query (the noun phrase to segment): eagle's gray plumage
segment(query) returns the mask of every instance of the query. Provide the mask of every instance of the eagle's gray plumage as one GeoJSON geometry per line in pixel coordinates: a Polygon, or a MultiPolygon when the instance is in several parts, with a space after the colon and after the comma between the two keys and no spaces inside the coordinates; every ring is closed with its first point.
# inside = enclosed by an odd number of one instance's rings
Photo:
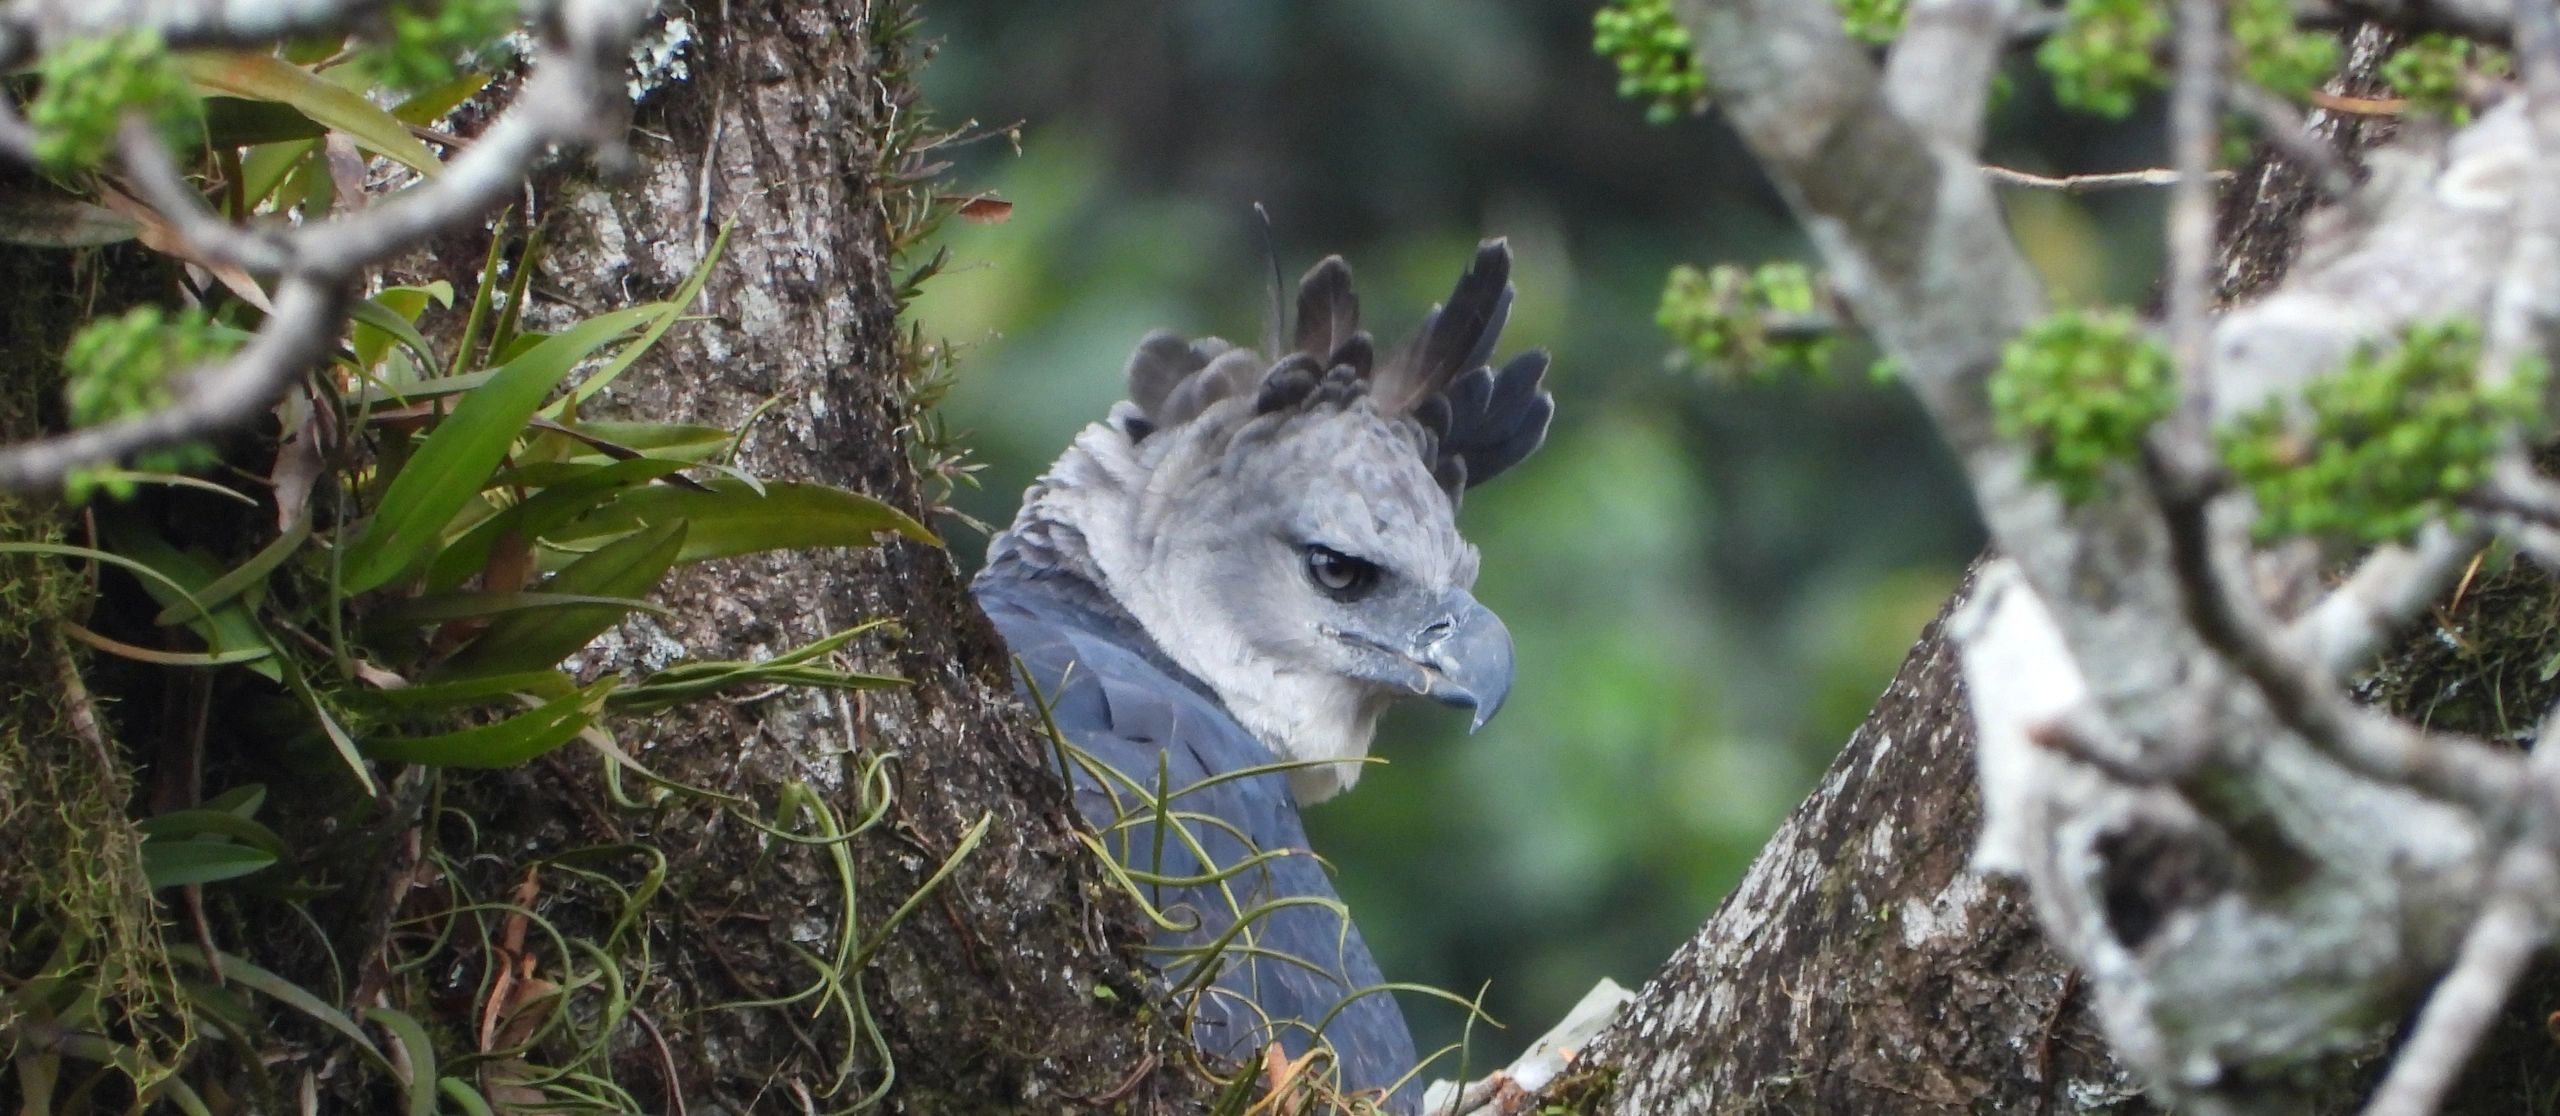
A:
{"type": "Polygon", "coordinates": [[[1293,330],[1273,333],[1271,358],[1215,340],[1150,334],[1129,361],[1128,399],[1083,433],[1030,491],[1012,527],[995,538],[975,589],[1079,758],[1068,773],[1080,811],[1182,929],[1157,936],[1169,975],[1188,983],[1203,961],[1220,966],[1193,1022],[1203,1048],[1238,1058],[1275,1039],[1294,1057],[1323,1026],[1349,1089],[1392,1090],[1391,1108],[1410,1109],[1419,1091],[1399,1084],[1416,1063],[1410,1033],[1388,994],[1358,995],[1382,980],[1308,844],[1296,810],[1351,786],[1385,705],[1418,694],[1491,716],[1510,687],[1511,643],[1499,620],[1469,595],[1479,561],[1452,519],[1463,491],[1521,461],[1542,442],[1553,402],[1540,386],[1548,358],[1532,351],[1494,370],[1487,365],[1512,301],[1507,247],[1485,242],[1449,297],[1407,341],[1382,358],[1361,325],[1347,266],[1326,258],[1300,284],[1293,330]],[[1201,947],[1225,936],[1234,944],[1212,960],[1201,947]],[[1170,791],[1163,816],[1144,803],[1170,791]]]}

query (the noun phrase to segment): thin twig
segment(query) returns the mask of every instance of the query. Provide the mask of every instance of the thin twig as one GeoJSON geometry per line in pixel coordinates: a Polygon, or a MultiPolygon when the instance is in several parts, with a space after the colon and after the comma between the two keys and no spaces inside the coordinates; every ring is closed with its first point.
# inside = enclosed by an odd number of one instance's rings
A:
{"type": "Polygon", "coordinates": [[[2545,911],[2560,875],[2554,871],[2550,849],[2537,842],[2529,842],[2508,850],[2491,879],[2491,894],[2463,942],[2453,966],[2433,992],[2363,1116],[2430,1116],[2437,1112],[2484,1033],[2497,1018],[2516,981],[2536,953],[2549,930],[2545,911]]]}
{"type": "MultiPolygon", "coordinates": [[[[267,408],[298,377],[325,360],[344,328],[352,287],[366,269],[446,230],[479,220],[511,198],[552,147],[579,143],[607,154],[620,140],[611,123],[617,119],[625,52],[646,13],[642,4],[623,2],[580,5],[560,13],[558,32],[513,104],[482,136],[455,155],[438,176],[346,218],[292,229],[244,231],[221,219],[185,181],[145,125],[129,120],[120,136],[123,162],[137,189],[202,259],[279,275],[273,310],[256,336],[231,358],[181,375],[174,403],[157,411],[0,450],[0,488],[54,489],[75,469],[205,437],[245,424],[267,408]]],[[[208,5],[191,16],[167,5],[149,7],[153,23],[230,34],[277,25],[263,4],[208,5]]],[[[92,11],[68,14],[69,4],[31,8],[23,2],[5,14],[50,36],[61,26],[84,26],[92,11]]],[[[123,12],[129,4],[110,2],[88,8],[123,12]]],[[[325,9],[341,14],[364,6],[352,3],[325,9]]]]}
{"type": "MultiPolygon", "coordinates": [[[[2046,176],[2000,166],[1986,164],[1980,169],[1994,185],[2022,188],[2054,190],[2074,194],[2121,189],[2174,186],[2179,180],[2178,173],[2166,167],[2113,172],[2098,172],[2058,176],[2046,176]]],[[[2214,171],[2212,177],[2217,183],[2232,178],[2230,171],[2214,171]]]]}
{"type": "Polygon", "coordinates": [[[2496,816],[2512,809],[2522,782],[2522,764],[2511,754],[2453,734],[2427,732],[2356,705],[2311,666],[2268,637],[2274,625],[2254,596],[2239,588],[2222,572],[2203,500],[2174,497],[2160,463],[2152,459],[2152,481],[2161,494],[2162,520],[2169,534],[2171,568],[2181,592],[2181,607],[2196,633],[2254,686],[2278,722],[2314,747],[2363,775],[2496,816]]]}
{"type": "Polygon", "coordinates": [[[2370,554],[2349,577],[2293,622],[2283,640],[2331,678],[2340,678],[2367,665],[2384,643],[2425,611],[2477,553],[2481,534],[2476,530],[2457,531],[2439,524],[2427,528],[2413,546],[2386,546],[2370,554]]]}

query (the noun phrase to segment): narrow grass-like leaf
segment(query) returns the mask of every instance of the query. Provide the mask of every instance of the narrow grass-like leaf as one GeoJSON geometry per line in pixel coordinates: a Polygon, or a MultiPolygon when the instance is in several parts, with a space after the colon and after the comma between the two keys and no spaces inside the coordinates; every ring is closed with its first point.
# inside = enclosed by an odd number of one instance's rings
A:
{"type": "Polygon", "coordinates": [[[369,621],[392,626],[419,625],[551,609],[579,607],[606,607],[621,612],[641,611],[672,618],[672,610],[642,599],[537,591],[500,592],[456,592],[431,594],[392,603],[369,617],[369,621]]]}
{"type": "Polygon", "coordinates": [[[345,765],[355,777],[368,797],[378,796],[379,789],[352,737],[339,722],[320,695],[309,683],[298,666],[288,657],[278,656],[274,661],[281,667],[282,682],[303,701],[345,765]]]}
{"type": "MultiPolygon", "coordinates": [[[[444,677],[517,672],[555,664],[609,629],[632,610],[623,603],[573,605],[530,612],[513,612],[499,618],[440,669],[444,677]]],[[[572,562],[543,584],[544,593],[631,601],[653,590],[675,562],[689,534],[689,525],[679,518],[623,537],[572,562]]]]}
{"type": "Polygon", "coordinates": [[[463,397],[453,411],[415,451],[392,481],[377,512],[347,553],[342,574],[344,591],[355,594],[380,587],[405,571],[461,508],[477,494],[543,400],[576,365],[596,349],[656,316],[670,313],[666,304],[650,304],[598,316],[545,341],[499,370],[478,389],[463,397]]]}
{"type": "Polygon", "coordinates": [[[442,174],[443,165],[426,145],[409,133],[405,124],[358,93],[345,89],[272,55],[241,52],[189,51],[174,56],[189,80],[206,90],[286,104],[314,121],[347,135],[361,146],[388,157],[430,178],[442,174]]]}
{"type": "Polygon", "coordinates": [[[422,683],[402,688],[364,692],[365,702],[395,709],[424,710],[457,708],[485,704],[503,697],[519,694],[539,700],[548,700],[576,691],[575,681],[555,670],[546,669],[447,681],[422,683]]]}
{"type": "Polygon", "coordinates": [[[188,622],[204,615],[206,609],[229,601],[251,587],[263,583],[268,574],[298,550],[312,532],[307,514],[239,566],[208,583],[192,597],[162,610],[154,619],[154,625],[167,626],[188,622]]]}
{"type": "Polygon", "coordinates": [[[591,723],[616,679],[608,675],[594,684],[497,723],[427,737],[376,739],[365,749],[376,758],[424,765],[488,769],[516,766],[575,739],[583,728],[591,723]]]}
{"type": "Polygon", "coordinates": [[[59,620],[55,622],[61,633],[94,649],[129,660],[161,666],[203,668],[260,663],[274,655],[272,649],[264,647],[247,648],[228,652],[173,652],[141,647],[104,636],[69,620],[59,620]]]}
{"type": "Polygon", "coordinates": [[[583,381],[566,397],[546,410],[547,417],[557,418],[602,390],[650,350],[695,299],[721,257],[735,219],[725,223],[701,261],[680,287],[664,304],[666,312],[652,323],[642,336],[619,353],[614,360],[583,381]]]}
{"type": "Polygon", "coordinates": [[[692,524],[679,563],[771,550],[875,546],[881,533],[894,533],[936,546],[940,541],[913,518],[869,496],[821,485],[796,482],[770,482],[761,496],[734,478],[710,481],[701,492],[658,486],[631,490],[594,512],[545,535],[545,542],[560,544],[610,537],[648,524],[682,519],[692,524]]]}
{"type": "Polygon", "coordinates": [[[187,840],[147,840],[141,845],[140,860],[148,886],[154,890],[176,886],[213,882],[247,875],[273,865],[278,860],[275,855],[262,849],[221,841],[187,840]]]}

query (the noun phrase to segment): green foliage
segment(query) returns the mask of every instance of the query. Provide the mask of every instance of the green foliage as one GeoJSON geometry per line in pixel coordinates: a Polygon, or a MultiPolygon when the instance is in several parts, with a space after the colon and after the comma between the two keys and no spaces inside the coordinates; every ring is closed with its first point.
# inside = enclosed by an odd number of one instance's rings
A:
{"type": "Polygon", "coordinates": [[[2511,61],[2505,52],[2450,33],[2431,32],[2417,36],[2386,59],[2381,70],[2382,81],[2416,108],[2444,114],[2457,126],[2470,122],[2471,113],[2463,92],[2467,77],[2474,72],[2496,75],[2511,72],[2511,61]]]}
{"type": "MultiPolygon", "coordinates": [[[[1646,118],[1650,123],[1663,124],[1704,111],[1707,101],[1705,74],[1699,67],[1692,37],[1671,12],[1668,0],[1613,0],[1596,11],[1593,18],[1594,52],[1613,61],[1621,74],[1617,90],[1622,97],[1647,102],[1646,118]]],[[[1879,5],[1892,5],[1898,0],[1878,0],[1879,5]]]]}
{"type": "Polygon", "coordinates": [[[2538,360],[2526,362],[2500,384],[2481,383],[2482,343],[2478,326],[2464,320],[2410,325],[2393,346],[2365,346],[2337,373],[2310,384],[2301,398],[2308,422],[2298,420],[2282,403],[2272,403],[2232,424],[2221,439],[2224,462],[2257,499],[2260,537],[2323,536],[2371,543],[2406,539],[2430,521],[2458,518],[2457,500],[2485,479],[2492,457],[2517,428],[2537,425],[2546,370],[2538,360]]]}
{"type": "Polygon", "coordinates": [[[465,66],[481,66],[502,36],[516,25],[520,17],[518,0],[415,0],[394,6],[388,14],[390,33],[385,40],[367,46],[356,60],[377,83],[396,89],[422,90],[452,82],[465,66]]]}
{"type": "Polygon", "coordinates": [[[2309,92],[2336,70],[2340,56],[2337,40],[2326,34],[2302,31],[2295,23],[2289,0],[2232,0],[2228,10],[2229,28],[2243,74],[2254,83],[2281,96],[2298,97],[2309,92]]]}
{"type": "Polygon", "coordinates": [[[1656,317],[1657,324],[1674,338],[1682,358],[1712,374],[1764,381],[1795,374],[1821,374],[1828,370],[1838,344],[1836,325],[1824,310],[1822,295],[1811,269],[1794,262],[1766,262],[1747,272],[1733,265],[1719,265],[1705,272],[1685,264],[1674,268],[1667,280],[1656,317]]]}
{"type": "Polygon", "coordinates": [[[157,32],[146,30],[72,40],[45,54],[37,64],[42,86],[27,107],[28,123],[37,131],[36,152],[41,162],[58,171],[93,165],[110,150],[124,114],[129,110],[142,112],[172,144],[183,142],[201,124],[202,108],[179,73],[157,32]]]}
{"type": "Polygon", "coordinates": [[[2175,408],[2176,393],[2172,363],[2166,352],[2131,315],[2113,311],[2065,311],[2051,315],[2010,342],[1989,382],[1990,403],[2000,434],[2029,444],[2033,476],[2056,485],[2068,504],[2083,504],[2103,493],[2110,467],[2136,457],[2144,431],[2175,408]]]}
{"type": "Polygon", "coordinates": [[[1909,0],[1839,0],[1845,31],[1854,38],[1871,45],[1881,45],[1891,42],[1901,34],[1907,16],[1909,0]]]}
{"type": "Polygon", "coordinates": [[[2037,52],[2038,63],[2051,76],[2056,100],[2066,107],[2114,119],[2128,117],[2142,94],[2164,88],[2167,78],[2154,56],[2171,25],[2163,0],[2067,0],[2062,28],[2046,39],[2037,52]]]}
{"type": "MultiPolygon", "coordinates": [[[[61,358],[66,377],[65,396],[71,422],[79,426],[100,425],[165,407],[173,401],[172,378],[205,363],[220,360],[237,347],[237,339],[216,327],[199,306],[171,314],[147,304],[120,316],[95,320],[76,334],[61,358]]],[[[117,499],[131,498],[135,490],[134,477],[121,471],[92,469],[73,475],[67,486],[70,500],[83,501],[92,489],[102,488],[117,499]]],[[[211,461],[210,451],[193,443],[140,454],[135,463],[142,470],[166,472],[197,468],[211,461]]]]}

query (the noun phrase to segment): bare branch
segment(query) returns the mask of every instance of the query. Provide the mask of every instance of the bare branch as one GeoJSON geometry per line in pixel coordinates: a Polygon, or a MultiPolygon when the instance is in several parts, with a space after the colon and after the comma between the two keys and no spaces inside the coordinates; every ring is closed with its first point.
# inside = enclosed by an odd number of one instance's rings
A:
{"type": "MultiPolygon", "coordinates": [[[[2153,168],[2116,172],[2100,172],[2058,176],[2046,176],[1999,166],[1986,164],[1981,168],[1987,179],[1996,185],[2034,189],[2046,189],[2075,194],[2119,189],[2173,186],[2180,180],[2177,171],[2165,168],[2153,168]]],[[[2216,171],[2212,177],[2218,184],[2232,178],[2229,171],[2216,171]]]]}
{"type": "Polygon", "coordinates": [[[2481,533],[2435,525],[2424,531],[2414,547],[2386,546],[2370,554],[2354,573],[2293,623],[2284,640],[2327,677],[2339,678],[2367,665],[2387,641],[2436,601],[2478,551],[2481,533]]]}
{"type": "Polygon", "coordinates": [[[2364,1111],[2365,1116],[2431,1116],[2438,1110],[2480,1039],[2496,1019],[2515,983],[2551,930],[2545,912],[2560,881],[2549,847],[2530,841],[2507,851],[2492,881],[2492,893],[2464,941],[2453,967],[2436,987],[2383,1082],[2364,1111]]]}
{"type": "Polygon", "coordinates": [[[340,285],[295,278],[283,283],[275,300],[275,310],[257,336],[227,361],[182,375],[177,382],[178,398],[174,406],[0,450],[0,487],[27,490],[55,488],[75,469],[153,448],[179,444],[223,432],[253,420],[301,375],[327,359],[344,321],[346,295],[340,285]]]}
{"type": "MultiPolygon", "coordinates": [[[[509,109],[438,176],[340,220],[290,229],[244,231],[220,219],[183,179],[145,123],[128,119],[120,134],[121,155],[136,187],[202,259],[279,275],[276,308],[253,341],[227,362],[185,375],[174,406],[107,425],[0,449],[0,489],[42,490],[57,487],[73,470],[145,450],[206,437],[251,421],[300,375],[325,360],[342,332],[351,285],[369,268],[445,230],[476,222],[510,200],[553,146],[580,143],[599,148],[617,143],[623,57],[646,9],[638,3],[602,0],[563,11],[557,38],[509,109]]],[[[223,28],[224,5],[214,4],[198,26],[223,28]]]]}
{"type": "Polygon", "coordinates": [[[2186,618],[2198,633],[2253,684],[2279,722],[2318,748],[2366,776],[2472,808],[2484,816],[2500,816],[2512,809],[2522,784],[2522,763],[2511,754],[2450,734],[2422,732],[2394,718],[2359,707],[2309,663],[2268,637],[2276,628],[2259,601],[2224,573],[2205,501],[2165,498],[2162,518],[2171,539],[2171,564],[2181,587],[2186,618]]]}
{"type": "Polygon", "coordinates": [[[50,49],[64,39],[150,28],[172,47],[263,46],[282,38],[355,28],[380,19],[391,4],[386,0],[20,0],[0,10],[0,61],[8,61],[6,49],[19,36],[34,48],[50,49]]]}

